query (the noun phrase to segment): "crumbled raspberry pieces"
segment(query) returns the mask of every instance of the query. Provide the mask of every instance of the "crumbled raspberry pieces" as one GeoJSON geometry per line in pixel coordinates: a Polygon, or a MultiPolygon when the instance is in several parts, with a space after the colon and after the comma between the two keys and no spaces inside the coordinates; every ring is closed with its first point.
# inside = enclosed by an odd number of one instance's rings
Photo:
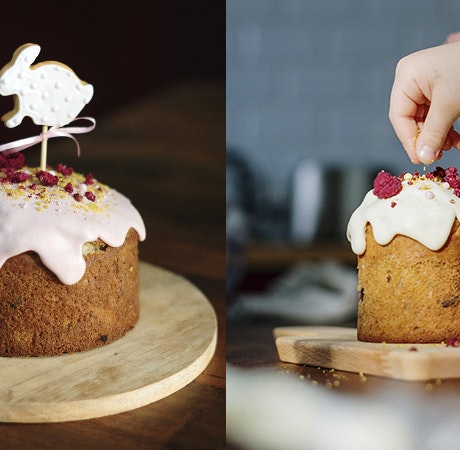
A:
{"type": "Polygon", "coordinates": [[[445,344],[446,344],[447,347],[458,347],[460,343],[460,342],[459,338],[449,338],[451,339],[447,339],[445,344]]]}
{"type": "Polygon", "coordinates": [[[445,169],[438,166],[434,171],[426,174],[426,178],[439,181],[443,183],[447,183],[448,187],[452,188],[454,195],[460,198],[460,177],[458,173],[458,169],[452,166],[445,169]]]}
{"type": "Polygon", "coordinates": [[[24,167],[25,163],[25,156],[22,152],[18,152],[13,154],[7,155],[0,153],[0,168],[9,168],[14,170],[18,170],[24,167]]]}
{"type": "Polygon", "coordinates": [[[24,161],[23,157],[17,158],[0,154],[0,185],[8,196],[21,195],[23,198],[36,199],[41,202],[40,207],[46,209],[53,199],[58,199],[61,203],[64,193],[71,196],[75,202],[81,202],[78,208],[95,211],[98,210],[98,196],[109,188],[102,184],[97,182],[92,173],[85,175],[74,172],[74,169],[63,164],[59,164],[46,170],[42,170],[38,167],[29,167],[25,166],[23,170],[17,169],[24,161]],[[53,189],[46,189],[49,187],[56,187],[53,189]]]}
{"type": "MultiPolygon", "coordinates": [[[[378,174],[374,181],[374,188],[373,192],[378,198],[383,199],[391,198],[399,193],[402,189],[403,182],[410,186],[420,181],[427,180],[435,182],[442,183],[444,189],[450,188],[455,196],[460,197],[460,178],[457,167],[450,167],[446,169],[438,166],[434,171],[421,174],[417,171],[413,173],[406,172],[402,173],[399,177],[393,176],[388,172],[382,171],[378,174]]],[[[428,190],[425,194],[427,199],[434,199],[434,193],[428,190]]],[[[393,201],[391,207],[395,206],[393,201]]],[[[455,203],[452,199],[450,203],[455,203]]]]}
{"type": "Polygon", "coordinates": [[[439,179],[444,180],[446,172],[445,171],[442,167],[438,166],[432,173],[434,177],[439,179]]]}
{"type": "Polygon", "coordinates": [[[94,177],[92,173],[91,172],[87,174],[85,179],[85,183],[86,185],[90,185],[94,184],[94,177]]]}
{"type": "Polygon", "coordinates": [[[15,172],[12,176],[8,178],[10,182],[15,183],[21,183],[28,180],[31,176],[30,174],[24,172],[18,171],[19,172],[15,172]]]}
{"type": "Polygon", "coordinates": [[[58,184],[58,177],[48,172],[42,170],[36,173],[36,175],[40,182],[45,186],[54,186],[58,184]]]}
{"type": "Polygon", "coordinates": [[[402,189],[402,183],[400,179],[396,177],[385,171],[379,172],[374,181],[374,188],[373,192],[377,197],[381,199],[385,199],[390,198],[398,194],[402,189]]]}
{"type": "Polygon", "coordinates": [[[93,192],[89,191],[86,191],[84,195],[87,199],[93,202],[96,200],[96,196],[93,192]]]}
{"type": "Polygon", "coordinates": [[[458,197],[460,197],[460,177],[459,177],[457,168],[453,167],[450,167],[445,170],[445,174],[444,181],[446,181],[453,190],[454,194],[458,197]]]}
{"type": "Polygon", "coordinates": [[[56,171],[65,176],[69,176],[72,175],[73,171],[73,167],[69,167],[61,163],[58,163],[56,167],[56,171]]]}
{"type": "Polygon", "coordinates": [[[3,183],[9,182],[14,183],[21,183],[28,180],[31,176],[31,175],[25,172],[19,171],[16,172],[16,170],[12,168],[6,168],[2,170],[5,175],[5,178],[1,178],[3,183]]]}

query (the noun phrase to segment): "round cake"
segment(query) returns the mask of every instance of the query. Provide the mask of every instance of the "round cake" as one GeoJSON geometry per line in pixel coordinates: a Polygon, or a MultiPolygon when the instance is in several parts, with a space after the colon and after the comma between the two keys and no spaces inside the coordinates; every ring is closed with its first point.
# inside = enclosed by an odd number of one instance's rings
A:
{"type": "Polygon", "coordinates": [[[374,182],[374,189],[367,193],[362,203],[351,216],[347,231],[347,236],[358,259],[358,340],[369,342],[409,343],[434,343],[458,341],[460,334],[460,181],[456,167],[445,169],[438,167],[435,171],[422,174],[416,172],[395,176],[383,171],[378,174],[374,182]]]}
{"type": "Polygon", "coordinates": [[[138,212],[127,198],[100,182],[91,174],[84,175],[76,173],[71,168],[61,164],[46,170],[25,166],[23,154],[18,153],[8,156],[0,154],[0,356],[48,356],[88,350],[112,342],[121,337],[136,324],[139,312],[138,273],[138,241],[145,239],[145,227],[138,212]]]}

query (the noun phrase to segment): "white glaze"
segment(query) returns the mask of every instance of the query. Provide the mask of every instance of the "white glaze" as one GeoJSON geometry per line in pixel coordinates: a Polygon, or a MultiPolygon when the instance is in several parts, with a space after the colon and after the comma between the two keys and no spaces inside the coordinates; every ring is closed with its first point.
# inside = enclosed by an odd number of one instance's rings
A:
{"type": "Polygon", "coordinates": [[[126,197],[114,190],[107,187],[97,195],[96,201],[92,202],[85,198],[80,202],[75,201],[74,197],[66,192],[59,185],[48,189],[40,185],[33,194],[28,190],[21,192],[15,187],[16,195],[11,195],[11,183],[0,184],[0,267],[8,258],[27,251],[35,251],[43,263],[47,267],[65,284],[74,284],[82,278],[87,268],[82,253],[83,244],[99,238],[111,247],[118,247],[124,243],[127,232],[132,228],[136,230],[140,240],[144,240],[146,234],[144,225],[140,214],[126,197]],[[36,194],[46,189],[46,199],[36,194]]]}
{"type": "Polygon", "coordinates": [[[456,218],[460,220],[460,198],[455,195],[447,183],[420,178],[413,181],[405,178],[402,183],[403,189],[399,194],[387,199],[380,199],[374,195],[372,190],[367,193],[362,203],[353,213],[348,224],[347,237],[351,244],[353,252],[359,255],[364,253],[366,248],[365,230],[367,223],[371,224],[376,242],[381,245],[388,244],[397,235],[402,235],[412,238],[432,250],[439,250],[446,242],[456,218]]]}
{"type": "Polygon", "coordinates": [[[25,44],[17,49],[11,62],[4,66],[0,72],[0,95],[16,95],[15,109],[3,117],[6,126],[10,128],[19,125],[25,116],[30,116],[36,125],[63,126],[75,119],[84,106],[90,101],[93,95],[93,86],[80,80],[70,68],[58,62],[44,62],[31,66],[40,51],[40,46],[33,44],[25,44]]]}

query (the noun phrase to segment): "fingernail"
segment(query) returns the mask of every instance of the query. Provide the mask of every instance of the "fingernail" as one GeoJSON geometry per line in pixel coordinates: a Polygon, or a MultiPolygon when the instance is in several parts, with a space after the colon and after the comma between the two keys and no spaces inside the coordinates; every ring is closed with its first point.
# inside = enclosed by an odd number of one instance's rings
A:
{"type": "Polygon", "coordinates": [[[429,164],[433,162],[438,159],[439,153],[439,152],[433,149],[433,148],[426,145],[422,145],[418,151],[418,155],[420,160],[424,163],[429,164]]]}

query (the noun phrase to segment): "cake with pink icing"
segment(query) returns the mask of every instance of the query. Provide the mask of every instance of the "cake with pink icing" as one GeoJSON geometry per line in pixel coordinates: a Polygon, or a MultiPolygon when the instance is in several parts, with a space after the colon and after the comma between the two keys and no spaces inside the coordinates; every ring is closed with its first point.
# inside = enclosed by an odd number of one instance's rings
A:
{"type": "Polygon", "coordinates": [[[63,164],[43,169],[24,166],[24,154],[16,153],[8,156],[0,155],[0,356],[47,356],[88,350],[114,341],[134,327],[138,319],[139,310],[138,273],[138,241],[145,239],[145,229],[141,216],[126,197],[102,183],[92,174],[80,175],[63,164]]]}
{"type": "Polygon", "coordinates": [[[416,343],[445,343],[449,345],[458,345],[460,334],[460,179],[456,168],[443,169],[439,167],[432,172],[420,173],[405,173],[397,177],[383,171],[378,174],[374,182],[374,189],[367,193],[362,203],[353,213],[348,224],[347,235],[358,261],[358,340],[370,342],[416,343]]]}

